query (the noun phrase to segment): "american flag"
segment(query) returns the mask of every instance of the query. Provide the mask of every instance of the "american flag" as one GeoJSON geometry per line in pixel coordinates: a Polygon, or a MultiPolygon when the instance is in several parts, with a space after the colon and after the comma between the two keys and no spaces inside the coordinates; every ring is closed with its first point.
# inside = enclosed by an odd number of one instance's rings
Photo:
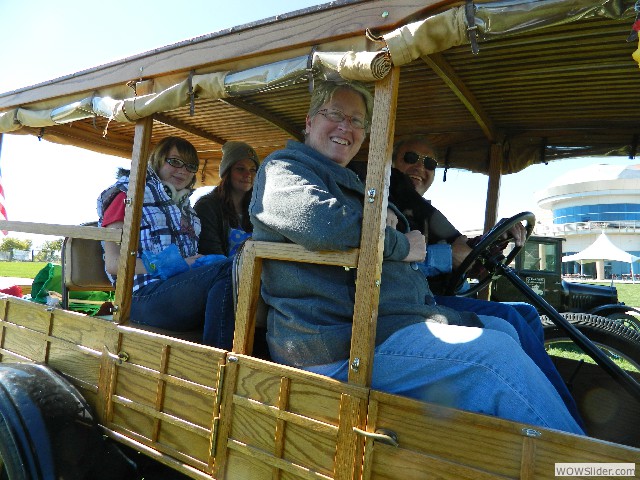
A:
{"type": "MultiPolygon", "coordinates": [[[[5,198],[3,186],[2,181],[2,174],[0,169],[0,220],[6,220],[8,219],[5,204],[5,198]]],[[[6,236],[8,232],[6,230],[2,230],[2,233],[6,236]]]]}

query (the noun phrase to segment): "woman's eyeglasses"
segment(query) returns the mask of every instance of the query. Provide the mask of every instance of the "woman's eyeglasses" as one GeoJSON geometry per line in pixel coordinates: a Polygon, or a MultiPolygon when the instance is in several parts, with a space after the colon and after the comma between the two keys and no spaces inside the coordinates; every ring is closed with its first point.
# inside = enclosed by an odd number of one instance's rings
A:
{"type": "Polygon", "coordinates": [[[188,172],[195,173],[198,171],[198,164],[186,163],[180,159],[173,157],[167,157],[165,160],[168,164],[175,168],[180,168],[185,167],[188,172]]]}
{"type": "Polygon", "coordinates": [[[365,129],[367,125],[365,119],[355,116],[349,116],[338,110],[323,109],[316,112],[322,115],[328,120],[335,123],[340,123],[347,119],[352,127],[356,129],[365,129]]]}
{"type": "Polygon", "coordinates": [[[404,154],[403,158],[404,162],[410,164],[414,164],[420,160],[422,160],[425,169],[433,171],[435,170],[438,164],[434,158],[427,155],[421,155],[413,151],[409,151],[404,154]]]}

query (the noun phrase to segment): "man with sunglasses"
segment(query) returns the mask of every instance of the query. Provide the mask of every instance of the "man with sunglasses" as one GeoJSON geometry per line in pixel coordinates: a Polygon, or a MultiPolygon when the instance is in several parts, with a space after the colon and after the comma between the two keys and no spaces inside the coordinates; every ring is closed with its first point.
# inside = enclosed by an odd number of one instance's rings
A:
{"type": "MultiPolygon", "coordinates": [[[[414,137],[396,142],[393,151],[390,199],[405,215],[409,220],[412,228],[420,230],[427,239],[427,254],[442,255],[442,249],[430,250],[434,246],[449,246],[451,250],[445,250],[450,257],[448,264],[457,268],[471,251],[468,238],[456,229],[441,212],[423,197],[433,183],[438,164],[434,149],[427,140],[421,137],[414,137]],[[413,184],[413,192],[408,185],[413,184]]],[[[579,424],[583,425],[572,397],[544,348],[543,331],[539,316],[534,307],[526,303],[498,303],[463,297],[436,295],[435,299],[438,304],[460,311],[469,311],[481,315],[487,315],[502,318],[515,327],[523,349],[545,374],[556,388],[570,411],[579,424]]],[[[523,245],[525,238],[525,230],[521,224],[510,230],[516,244],[523,245]]],[[[433,292],[441,290],[437,277],[428,279],[433,292]]],[[[435,265],[443,262],[431,262],[435,265]]]]}
{"type": "MultiPolygon", "coordinates": [[[[436,169],[438,165],[434,148],[423,137],[415,137],[409,139],[401,140],[394,145],[392,165],[406,175],[411,181],[417,193],[423,197],[433,183],[436,169]]],[[[428,231],[423,227],[418,229],[429,235],[429,244],[435,244],[445,242],[451,245],[452,253],[452,268],[458,267],[471,251],[468,238],[460,233],[438,210],[425,200],[428,217],[428,231]]],[[[525,239],[525,231],[523,225],[517,224],[510,231],[516,245],[523,246],[525,239]]]]}

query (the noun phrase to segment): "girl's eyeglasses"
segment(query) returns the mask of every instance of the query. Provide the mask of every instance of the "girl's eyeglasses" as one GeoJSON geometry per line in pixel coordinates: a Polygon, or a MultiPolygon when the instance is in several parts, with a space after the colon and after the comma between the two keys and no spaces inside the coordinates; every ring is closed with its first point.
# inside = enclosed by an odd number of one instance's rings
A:
{"type": "Polygon", "coordinates": [[[198,165],[196,164],[186,163],[180,159],[173,157],[167,157],[165,160],[168,164],[175,168],[180,168],[185,167],[188,172],[195,173],[198,171],[198,165]]]}
{"type": "Polygon", "coordinates": [[[435,170],[438,164],[434,158],[427,155],[421,155],[413,151],[409,151],[404,154],[403,158],[404,162],[410,164],[414,164],[420,160],[422,160],[425,169],[433,171],[435,170]]]}

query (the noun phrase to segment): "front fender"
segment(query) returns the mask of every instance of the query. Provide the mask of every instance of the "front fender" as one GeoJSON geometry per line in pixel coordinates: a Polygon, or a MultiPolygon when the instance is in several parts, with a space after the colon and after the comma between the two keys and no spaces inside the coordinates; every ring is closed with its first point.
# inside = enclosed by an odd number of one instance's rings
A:
{"type": "Polygon", "coordinates": [[[586,313],[605,317],[613,313],[625,313],[631,311],[640,314],[640,310],[636,308],[628,306],[623,303],[614,304],[602,305],[590,310],[586,313]]]}

